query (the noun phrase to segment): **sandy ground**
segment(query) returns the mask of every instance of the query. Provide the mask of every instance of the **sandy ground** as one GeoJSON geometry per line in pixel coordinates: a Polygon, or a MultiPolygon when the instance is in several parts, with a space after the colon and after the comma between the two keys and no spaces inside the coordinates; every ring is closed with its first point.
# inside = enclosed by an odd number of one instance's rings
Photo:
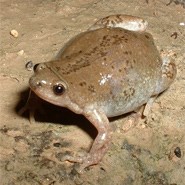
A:
{"type": "Polygon", "coordinates": [[[168,5],[169,0],[106,0],[32,0],[28,1],[18,0],[1,0],[0,10],[1,21],[0,42],[1,46],[0,55],[0,164],[1,185],[25,185],[29,184],[38,185],[81,184],[88,185],[185,185],[185,159],[184,155],[185,149],[185,59],[185,15],[184,0],[179,4],[175,1],[168,5]],[[48,61],[55,57],[60,50],[70,38],[87,29],[98,19],[111,14],[129,14],[139,16],[149,21],[148,32],[152,33],[157,47],[173,54],[178,71],[176,79],[169,89],[156,100],[148,117],[139,121],[138,125],[125,132],[128,121],[128,116],[112,119],[110,124],[114,126],[115,130],[109,151],[98,165],[89,167],[81,176],[73,171],[74,164],[67,162],[59,162],[61,158],[66,152],[71,153],[84,152],[88,151],[97,132],[86,119],[67,110],[42,102],[42,110],[37,111],[35,124],[30,124],[27,114],[19,116],[17,112],[24,104],[28,95],[28,81],[33,72],[25,69],[25,64],[31,60],[34,64],[48,61]],[[17,30],[19,35],[16,39],[9,33],[13,29],[17,30]]]}

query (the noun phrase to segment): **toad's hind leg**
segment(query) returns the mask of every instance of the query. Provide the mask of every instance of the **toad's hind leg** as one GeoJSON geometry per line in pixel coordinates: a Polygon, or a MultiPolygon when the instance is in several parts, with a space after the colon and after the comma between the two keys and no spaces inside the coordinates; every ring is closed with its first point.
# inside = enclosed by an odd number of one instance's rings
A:
{"type": "Polygon", "coordinates": [[[106,28],[104,27],[111,28],[117,28],[115,27],[121,28],[132,31],[145,31],[147,27],[148,24],[147,21],[146,21],[139,17],[128,15],[124,15],[118,14],[120,15],[111,15],[103,18],[99,20],[93,25],[88,29],[91,30],[95,30],[101,28],[106,28]]]}
{"type": "Polygon", "coordinates": [[[155,93],[158,94],[162,92],[167,89],[174,80],[176,76],[177,71],[176,66],[174,62],[171,57],[167,54],[165,53],[160,54],[162,55],[162,64],[161,68],[162,72],[161,80],[158,84],[156,88],[155,93]]]}

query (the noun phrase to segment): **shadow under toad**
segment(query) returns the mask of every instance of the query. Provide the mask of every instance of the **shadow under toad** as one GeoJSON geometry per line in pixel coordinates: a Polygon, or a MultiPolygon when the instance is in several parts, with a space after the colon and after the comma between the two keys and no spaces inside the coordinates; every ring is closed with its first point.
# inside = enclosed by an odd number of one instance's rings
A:
{"type": "Polygon", "coordinates": [[[77,126],[85,132],[89,134],[92,138],[95,138],[97,134],[97,130],[94,127],[83,115],[79,115],[74,113],[66,108],[57,106],[47,102],[36,96],[32,91],[30,95],[30,90],[29,88],[19,93],[21,94],[20,95],[20,99],[18,103],[14,109],[16,113],[20,116],[25,118],[30,119],[30,112],[35,113],[31,116],[33,116],[35,120],[34,124],[47,123],[59,124],[64,125],[73,125],[77,126]]]}

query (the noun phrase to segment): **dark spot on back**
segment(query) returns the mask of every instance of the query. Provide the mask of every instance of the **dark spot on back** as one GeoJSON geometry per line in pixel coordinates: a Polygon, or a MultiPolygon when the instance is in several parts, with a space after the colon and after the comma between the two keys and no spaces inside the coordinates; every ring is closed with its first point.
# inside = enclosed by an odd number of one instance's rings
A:
{"type": "Polygon", "coordinates": [[[103,40],[106,40],[108,36],[106,34],[104,37],[103,35],[103,40]]]}
{"type": "Polygon", "coordinates": [[[66,56],[67,60],[68,59],[72,58],[70,56],[66,56]]]}
{"type": "Polygon", "coordinates": [[[107,52],[103,52],[103,50],[100,54],[102,58],[103,57],[107,55],[107,52]]]}
{"type": "Polygon", "coordinates": [[[95,89],[93,85],[89,85],[88,88],[89,91],[93,93],[95,93],[95,89]]]}
{"type": "Polygon", "coordinates": [[[124,40],[126,44],[128,41],[128,39],[126,38],[124,40]]]}
{"type": "Polygon", "coordinates": [[[80,82],[79,85],[83,87],[84,86],[86,85],[86,82],[80,82]]]}
{"type": "Polygon", "coordinates": [[[126,51],[123,53],[127,55],[130,54],[131,56],[132,52],[132,51],[126,51]]]}
{"type": "Polygon", "coordinates": [[[58,66],[56,66],[56,70],[59,71],[61,68],[58,66]]]}
{"type": "Polygon", "coordinates": [[[131,97],[132,99],[132,97],[135,93],[135,89],[132,87],[129,88],[123,91],[124,96],[125,100],[129,100],[131,97]]]}
{"type": "Polygon", "coordinates": [[[111,22],[114,26],[115,24],[115,23],[112,19],[111,22]]]}
{"type": "Polygon", "coordinates": [[[149,36],[147,35],[144,36],[148,39],[149,39],[149,36]]]}
{"type": "Polygon", "coordinates": [[[130,64],[129,63],[129,60],[126,60],[126,65],[130,64]]]}

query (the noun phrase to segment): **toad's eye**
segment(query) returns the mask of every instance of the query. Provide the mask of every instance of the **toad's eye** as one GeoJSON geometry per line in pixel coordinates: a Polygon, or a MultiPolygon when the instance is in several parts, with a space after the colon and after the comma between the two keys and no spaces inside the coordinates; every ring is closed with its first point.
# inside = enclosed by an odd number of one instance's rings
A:
{"type": "Polygon", "coordinates": [[[56,95],[61,95],[65,92],[65,88],[64,85],[60,84],[55,85],[53,86],[53,90],[56,95]]]}

